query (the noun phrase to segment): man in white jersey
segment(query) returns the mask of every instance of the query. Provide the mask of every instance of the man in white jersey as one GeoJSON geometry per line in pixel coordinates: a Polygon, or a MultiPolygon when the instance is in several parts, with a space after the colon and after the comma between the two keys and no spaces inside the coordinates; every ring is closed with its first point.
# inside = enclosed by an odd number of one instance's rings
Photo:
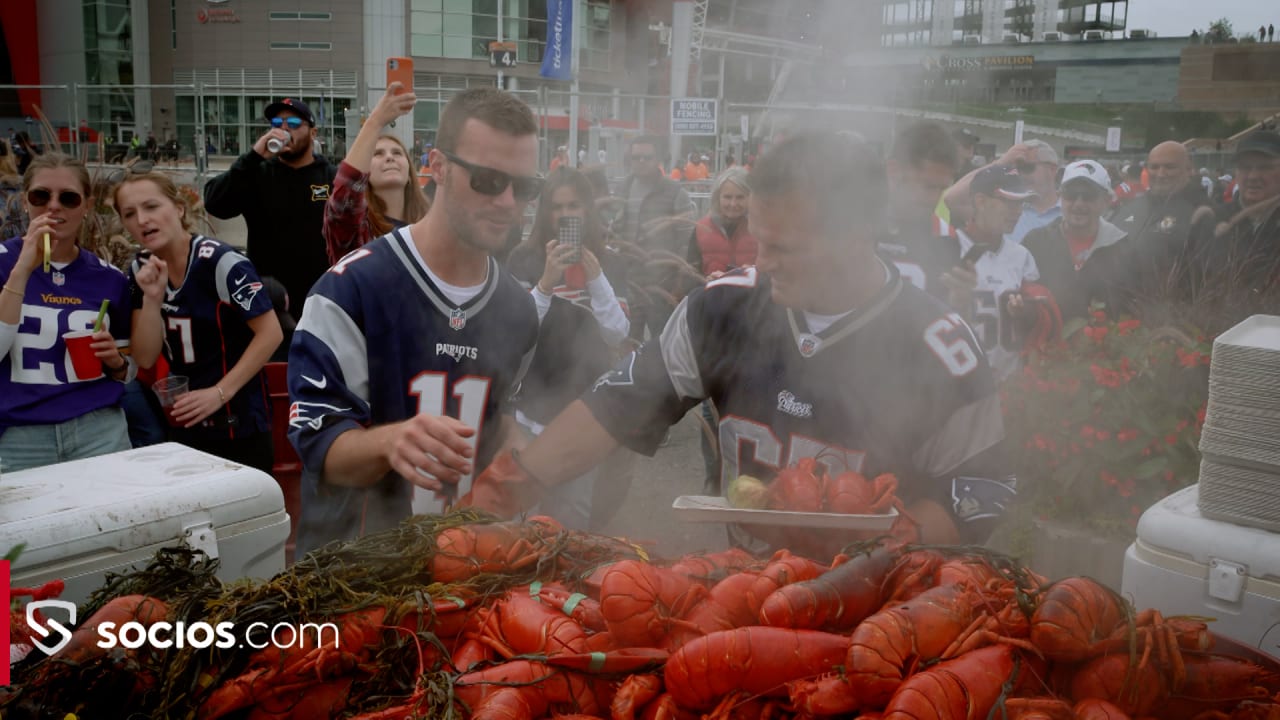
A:
{"type": "Polygon", "coordinates": [[[992,166],[977,173],[969,184],[974,208],[973,216],[953,239],[960,264],[943,274],[943,281],[951,290],[949,302],[968,321],[989,361],[997,382],[1010,376],[1018,367],[1023,334],[1032,318],[1024,303],[1021,291],[1024,283],[1038,281],[1039,272],[1029,251],[1018,244],[1004,240],[1021,216],[1023,202],[1034,195],[1026,180],[1012,167],[992,166]]]}

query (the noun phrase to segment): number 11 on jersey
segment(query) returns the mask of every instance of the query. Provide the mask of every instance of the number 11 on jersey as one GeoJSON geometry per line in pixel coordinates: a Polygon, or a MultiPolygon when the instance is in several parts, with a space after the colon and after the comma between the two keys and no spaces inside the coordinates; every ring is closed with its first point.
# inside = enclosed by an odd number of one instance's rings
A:
{"type": "MultiPolygon", "coordinates": [[[[488,378],[470,376],[459,379],[450,386],[447,372],[422,372],[411,381],[409,391],[418,398],[418,414],[446,416],[448,395],[452,395],[459,402],[457,419],[476,431],[468,440],[475,460],[491,382],[488,378]]],[[[444,511],[443,504],[431,491],[415,486],[412,504],[414,514],[437,513],[444,511]]],[[[469,492],[474,472],[460,478],[457,488],[458,497],[469,492]]]]}

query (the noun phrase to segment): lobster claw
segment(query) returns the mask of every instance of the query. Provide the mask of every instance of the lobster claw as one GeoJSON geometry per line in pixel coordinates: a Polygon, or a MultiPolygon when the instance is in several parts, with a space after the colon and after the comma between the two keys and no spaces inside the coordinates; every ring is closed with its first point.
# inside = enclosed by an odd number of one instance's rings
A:
{"type": "Polygon", "coordinates": [[[473,482],[471,490],[459,500],[459,506],[470,506],[485,510],[504,518],[513,518],[536,505],[542,496],[542,486],[521,466],[513,450],[498,455],[491,463],[473,482]]]}

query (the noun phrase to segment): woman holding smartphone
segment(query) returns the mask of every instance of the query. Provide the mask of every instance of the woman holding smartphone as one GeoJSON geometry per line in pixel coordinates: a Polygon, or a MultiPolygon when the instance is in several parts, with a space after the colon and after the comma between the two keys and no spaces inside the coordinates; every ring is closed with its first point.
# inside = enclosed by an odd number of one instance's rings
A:
{"type": "Polygon", "coordinates": [[[0,398],[0,471],[9,472],[126,450],[130,445],[120,399],[135,369],[120,352],[129,345],[128,284],[124,274],[81,246],[91,208],[89,174],[79,160],[53,153],[34,157],[23,178],[23,200],[30,219],[25,235],[6,240],[0,249],[0,398]],[[102,367],[87,375],[77,371],[63,334],[94,329],[103,301],[109,303],[101,331],[93,334],[90,346],[102,367]]]}
{"type": "Polygon", "coordinates": [[[115,189],[115,207],[127,232],[145,249],[129,268],[134,287],[132,327],[134,356],[141,367],[151,368],[163,351],[173,374],[189,378],[189,392],[177,398],[170,412],[172,439],[201,450],[270,473],[273,459],[269,401],[263,367],[282,340],[282,332],[271,303],[252,263],[227,244],[190,232],[187,209],[176,186],[167,176],[154,172],[126,177],[115,189]]]}
{"type": "Polygon", "coordinates": [[[392,230],[415,222],[427,213],[429,203],[418,184],[406,148],[396,136],[382,133],[384,126],[412,112],[415,101],[413,92],[403,92],[400,82],[393,82],[365,121],[346,156],[339,165],[332,192],[326,204],[323,231],[330,263],[335,263],[349,252],[392,230]]]}
{"type": "MultiPolygon", "coordinates": [[[[551,173],[542,192],[530,237],[512,251],[507,267],[515,277],[532,290],[541,325],[535,354],[515,402],[517,422],[533,435],[540,434],[544,426],[615,363],[627,346],[630,328],[625,299],[614,292],[627,288],[627,268],[622,257],[605,247],[603,226],[596,210],[591,181],[580,171],[562,167],[551,173]]],[[[595,471],[549,492],[540,509],[572,529],[594,529],[606,519],[592,514],[595,471]]]]}

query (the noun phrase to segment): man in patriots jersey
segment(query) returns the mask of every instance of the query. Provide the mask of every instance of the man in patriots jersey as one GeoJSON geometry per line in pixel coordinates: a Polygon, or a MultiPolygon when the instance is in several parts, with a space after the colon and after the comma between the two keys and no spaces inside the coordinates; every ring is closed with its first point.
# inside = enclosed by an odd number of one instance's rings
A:
{"type": "Polygon", "coordinates": [[[472,471],[485,466],[510,436],[510,420],[503,406],[523,375],[539,331],[533,299],[490,255],[504,246],[510,228],[520,220],[525,203],[538,194],[536,122],[527,105],[495,88],[476,88],[455,96],[445,108],[429,163],[438,185],[432,211],[414,224],[381,237],[341,258],[313,287],[294,335],[289,359],[290,437],[305,464],[298,543],[300,553],[324,543],[390,528],[412,513],[441,512],[447,505],[440,493],[469,488],[472,471]]]}
{"type": "Polygon", "coordinates": [[[1024,334],[1033,317],[1026,306],[1022,294],[1023,284],[1039,280],[1039,272],[1030,251],[1006,238],[1022,213],[1024,201],[1034,195],[1026,179],[1013,168],[994,166],[983,169],[974,176],[970,184],[974,211],[971,219],[949,242],[955,255],[962,261],[942,275],[942,280],[951,290],[949,302],[971,325],[998,381],[1005,379],[1018,368],[1024,334]]]}
{"type": "Polygon", "coordinates": [[[869,475],[892,471],[900,478],[899,493],[926,542],[978,541],[985,536],[1013,493],[997,449],[1003,433],[999,402],[985,359],[962,318],[902,278],[894,265],[877,258],[875,239],[884,220],[887,195],[883,166],[865,143],[832,133],[800,133],[776,145],[753,169],[749,217],[759,243],[758,266],[724,276],[686,297],[658,337],[627,358],[556,419],[525,450],[499,458],[475,483],[468,502],[508,515],[534,502],[543,488],[582,473],[619,442],[652,455],[666,428],[708,396],[722,409],[719,429],[724,485],[742,472],[762,477],[807,457],[869,475]]]}
{"type": "Polygon", "coordinates": [[[886,231],[880,236],[878,249],[883,258],[893,261],[904,280],[940,298],[946,298],[946,288],[939,281],[939,274],[955,265],[954,244],[943,239],[954,235],[951,227],[935,213],[941,195],[950,186],[957,162],[957,146],[951,134],[936,122],[917,122],[906,126],[897,134],[886,166],[889,190],[889,221],[886,231]]]}

